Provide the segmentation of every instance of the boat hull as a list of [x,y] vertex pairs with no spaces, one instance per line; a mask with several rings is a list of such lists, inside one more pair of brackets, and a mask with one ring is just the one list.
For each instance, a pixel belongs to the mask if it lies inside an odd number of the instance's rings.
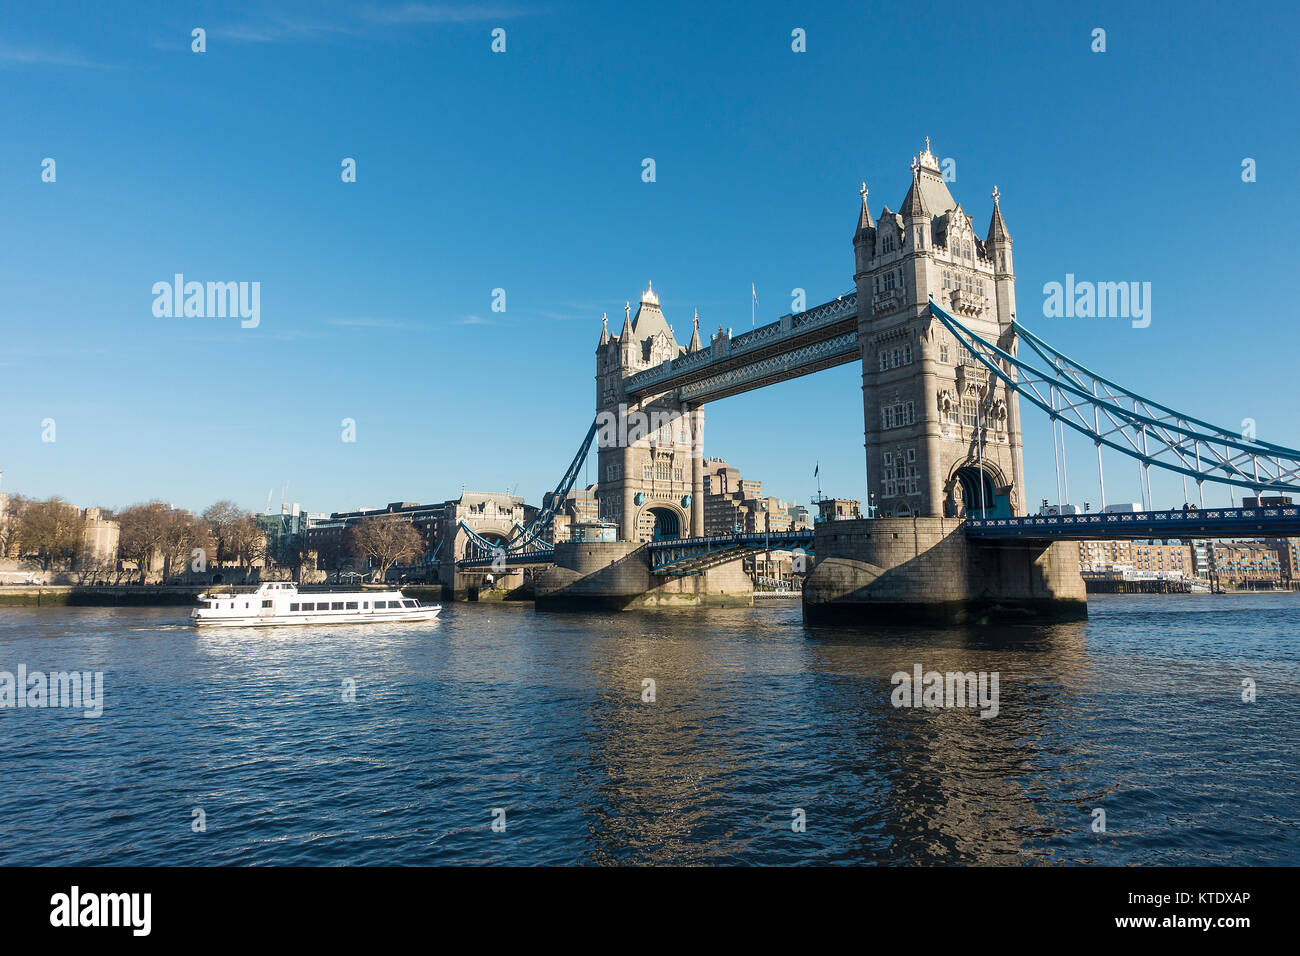
[[441,610],[440,606],[405,609],[398,613],[366,612],[348,613],[272,615],[252,617],[200,617],[191,619],[194,625],[200,627],[237,627],[242,628],[314,625],[408,623],[434,620]]

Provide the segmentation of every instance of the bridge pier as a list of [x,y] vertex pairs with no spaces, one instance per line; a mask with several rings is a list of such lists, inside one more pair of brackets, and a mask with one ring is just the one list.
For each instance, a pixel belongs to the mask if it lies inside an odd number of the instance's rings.
[[652,608],[753,606],[753,583],[743,571],[741,558],[697,574],[661,577],[652,573],[647,550],[643,542],[613,542],[560,542],[555,546],[555,565],[539,573],[535,581],[535,605],[538,610],[594,609],[617,610]]
[[979,541],[969,540],[959,519],[918,517],[828,521],[817,524],[814,550],[818,558],[804,585],[804,621],[814,624],[923,623],[971,623],[992,620],[1035,621],[1087,618],[1086,592],[1071,543],[1027,539]]
[[469,570],[455,569],[452,574],[452,584],[442,586],[442,601],[477,601],[527,599],[521,593],[525,582],[523,568],[509,567],[500,571],[493,571],[489,568]]

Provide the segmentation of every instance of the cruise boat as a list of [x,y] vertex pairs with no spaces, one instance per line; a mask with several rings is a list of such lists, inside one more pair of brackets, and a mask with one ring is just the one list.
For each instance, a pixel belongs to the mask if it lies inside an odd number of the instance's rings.
[[343,591],[300,592],[295,583],[267,582],[251,593],[203,593],[198,596],[199,606],[191,611],[191,622],[197,626],[225,626],[244,627],[429,621],[434,619],[442,609],[438,604],[428,605],[404,596],[400,590],[382,591]]

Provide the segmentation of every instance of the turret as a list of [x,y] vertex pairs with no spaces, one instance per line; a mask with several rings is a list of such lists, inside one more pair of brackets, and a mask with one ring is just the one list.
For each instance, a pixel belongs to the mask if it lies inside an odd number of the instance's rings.
[[876,231],[875,222],[871,215],[867,198],[869,193],[864,181],[860,187],[861,205],[858,221],[853,240],[856,255],[857,267],[858,272],[864,271],[875,253]]
[[699,351],[702,347],[699,330],[699,320],[698,309],[694,314],[694,323],[692,336],[686,350],[688,354]]
[[1005,331],[1015,317],[1015,304],[1014,271],[1012,251],[1012,242],[1000,209],[1000,192],[995,185],[992,195],[994,205],[986,241],[986,251],[989,259],[993,262],[999,327]]

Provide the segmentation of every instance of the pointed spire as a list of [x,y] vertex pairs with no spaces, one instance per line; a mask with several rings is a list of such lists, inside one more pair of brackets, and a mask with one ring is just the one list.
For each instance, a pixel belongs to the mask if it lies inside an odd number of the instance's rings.
[[900,210],[905,220],[921,217],[929,218],[931,214],[928,210],[921,192],[919,180],[919,165],[914,161],[912,168],[913,178],[912,184]]
[[630,311],[630,301],[625,303],[625,322],[620,335],[620,340],[626,342],[631,341],[632,329]]
[[599,345],[606,345],[610,340],[607,324],[607,313],[602,313],[602,331]]
[[996,240],[1011,241],[999,205],[1000,193],[995,185],[992,195],[994,202],[994,208],[991,219],[986,242],[990,243]]
[[698,351],[702,348],[699,329],[699,320],[698,309],[696,309],[694,316],[694,326],[692,336],[686,350],[688,354]]
[[868,197],[869,191],[864,181],[860,187],[861,201],[861,208],[857,227],[854,237],[855,241],[876,227],[869,210]]

